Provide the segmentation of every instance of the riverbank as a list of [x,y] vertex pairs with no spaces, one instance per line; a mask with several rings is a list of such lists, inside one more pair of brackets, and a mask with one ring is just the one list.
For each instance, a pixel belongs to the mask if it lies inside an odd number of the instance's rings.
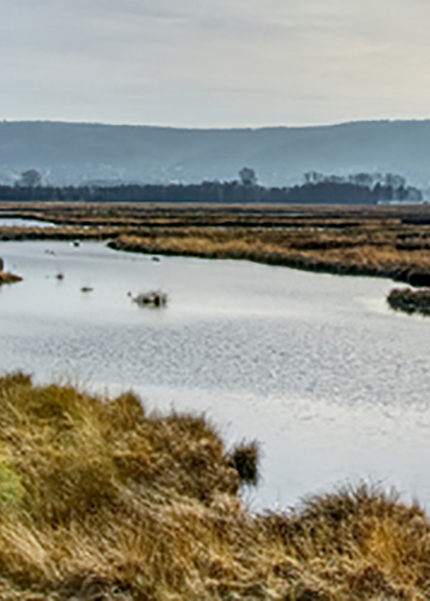
[[2,445],[0,467],[0,559],[2,567],[0,591],[2,600],[97,599],[199,600],[203,599],[334,600],[381,598],[422,599],[428,592],[430,521],[418,506],[406,506],[393,496],[363,486],[309,499],[299,507],[286,513],[250,514],[240,497],[239,490],[246,480],[253,483],[259,448],[254,443],[227,449],[213,427],[202,418],[172,414],[163,417],[145,414],[139,399],[130,392],[113,400],[90,397],[71,387],[34,386],[29,377],[19,374],[0,378],[0,436]]
[[181,231],[173,230],[140,232],[140,235],[121,235],[109,241],[108,246],[116,250],[161,255],[193,256],[202,258],[246,260],[266,264],[340,275],[349,275],[382,277],[406,282],[415,286],[430,286],[430,252],[425,248],[411,252],[389,244],[388,241],[375,241],[371,239],[356,240],[354,235],[342,237],[338,234],[302,231],[296,232],[282,232],[267,230],[257,232],[243,229],[223,230],[204,228],[188,228]]
[[390,278],[417,286],[430,286],[430,211],[427,206],[407,207],[313,207],[283,206],[161,205],[93,203],[46,203],[14,205],[0,205],[0,214],[19,218],[38,219],[55,223],[56,227],[0,228],[0,240],[108,240],[111,248],[125,251],[216,258],[244,259],[262,263],[337,274],[362,275]]

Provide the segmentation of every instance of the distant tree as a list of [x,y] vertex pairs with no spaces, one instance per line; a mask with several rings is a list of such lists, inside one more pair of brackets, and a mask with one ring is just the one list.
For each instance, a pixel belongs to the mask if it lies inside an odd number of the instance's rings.
[[256,185],[257,183],[257,176],[254,170],[254,169],[247,167],[243,167],[239,172],[240,181],[242,185],[248,187],[252,187]]
[[321,173],[314,171],[311,171],[304,173],[304,179],[306,184],[316,184],[321,182],[324,181],[324,177]]
[[423,200],[423,196],[422,191],[417,188],[412,186],[408,186],[406,190],[406,199],[409,201],[417,201],[419,202]]
[[35,169],[31,169],[21,173],[20,180],[18,180],[18,186],[29,187],[33,188],[40,185],[42,178],[41,174]]
[[369,188],[373,186],[374,182],[374,178],[371,174],[365,173],[358,173],[349,176],[349,181],[353,184],[359,186],[369,187]]
[[399,188],[406,185],[406,179],[400,175],[389,173],[388,172],[385,176],[385,184],[386,186],[390,186],[394,188]]
[[346,181],[344,177],[343,176],[331,175],[326,177],[325,177],[323,181],[326,183],[334,184],[339,185],[346,183]]

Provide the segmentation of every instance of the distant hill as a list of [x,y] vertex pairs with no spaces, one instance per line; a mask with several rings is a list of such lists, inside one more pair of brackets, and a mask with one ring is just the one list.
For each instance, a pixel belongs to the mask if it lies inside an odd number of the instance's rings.
[[395,121],[355,122],[331,126],[309,127],[275,127],[255,129],[218,129],[204,130],[141,126],[125,126],[52,122],[0,122],[0,182],[13,183],[21,172],[34,168],[41,172],[45,181],[60,185],[93,181],[97,183],[139,182],[162,183],[173,181],[187,183],[211,180],[229,181],[237,177],[238,171],[245,166],[254,168],[261,184],[282,186],[300,182],[304,172],[315,170],[327,174],[340,174],[367,172],[393,172],[405,176],[410,183],[428,188],[430,177],[430,120],[420,121]]

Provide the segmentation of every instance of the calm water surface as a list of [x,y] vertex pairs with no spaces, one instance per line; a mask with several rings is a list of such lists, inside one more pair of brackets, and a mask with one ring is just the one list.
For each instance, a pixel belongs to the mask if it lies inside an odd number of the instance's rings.
[[[91,389],[115,394],[131,386],[140,393],[147,408],[201,412],[212,418],[227,441],[256,438],[262,443],[262,482],[256,491],[245,495],[253,508],[290,505],[307,493],[326,491],[341,483],[364,479],[396,487],[408,499],[416,495],[423,504],[430,504],[430,319],[395,314],[386,307],[385,296],[394,284],[388,280],[330,276],[242,262],[163,257],[157,263],[148,256],[114,252],[99,243],[84,243],[80,247],[58,242],[2,242],[0,252],[8,268],[24,277],[23,283],[0,288],[0,368],[2,372],[19,369],[32,373],[38,381],[71,380]],[[139,308],[126,293],[136,294],[157,288],[169,293],[169,306],[164,309]],[[87,294],[80,291],[83,286],[94,288]],[[61,282],[55,277],[60,271],[65,275]]]
[[2,217],[1,212],[0,213],[0,227],[27,227],[29,228],[38,227],[42,228],[47,227],[55,227],[55,224],[48,222],[31,219],[26,219],[11,217]]

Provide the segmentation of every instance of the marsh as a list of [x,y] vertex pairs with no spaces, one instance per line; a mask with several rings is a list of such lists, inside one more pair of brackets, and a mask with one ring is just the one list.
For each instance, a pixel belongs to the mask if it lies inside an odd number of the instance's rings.
[[[151,408],[204,412],[219,425],[227,440],[256,439],[262,444],[262,480],[249,500],[254,507],[285,506],[310,491],[326,490],[337,483],[366,477],[417,495],[424,502],[430,498],[430,478],[425,468],[430,421],[430,320],[391,312],[385,299],[392,286],[391,280],[318,274],[233,260],[215,261],[168,256],[156,263],[150,256],[113,251],[102,243],[84,242],[78,248],[67,242],[0,242],[0,252],[7,268],[24,276],[23,282],[0,290],[0,364],[4,373],[18,369],[34,374],[37,381],[70,380],[88,388],[117,393],[132,386]],[[126,293],[154,289],[168,292],[170,304],[161,311],[142,311]],[[92,294],[81,294],[82,287],[93,287]],[[54,277],[64,272],[64,281]]]

